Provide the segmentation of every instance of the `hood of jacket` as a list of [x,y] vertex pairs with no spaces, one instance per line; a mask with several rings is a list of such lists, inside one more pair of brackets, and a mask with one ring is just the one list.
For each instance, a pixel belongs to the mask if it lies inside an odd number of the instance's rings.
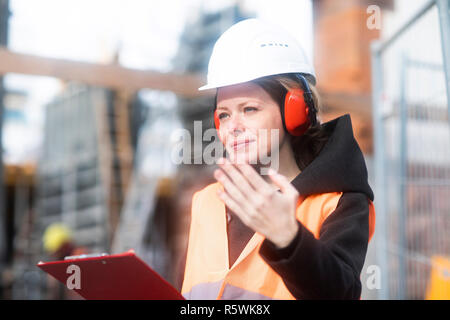
[[300,194],[305,196],[316,194],[331,192],[358,192],[366,194],[368,198],[372,201],[374,200],[374,194],[368,182],[368,173],[363,154],[359,146],[354,137],[350,114],[346,114],[323,124],[322,125],[329,134],[328,140],[316,158],[296,177],[291,182],[296,188]]

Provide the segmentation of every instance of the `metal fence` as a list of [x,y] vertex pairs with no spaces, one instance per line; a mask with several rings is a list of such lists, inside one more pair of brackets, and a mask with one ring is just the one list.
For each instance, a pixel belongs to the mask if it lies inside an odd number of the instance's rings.
[[447,235],[450,225],[450,136],[449,69],[450,59],[449,0],[428,2],[386,41],[374,43],[372,50],[373,102],[375,141],[375,204],[377,211],[377,228],[374,240],[376,244],[376,258],[381,271],[380,299],[426,299],[432,270],[442,268],[436,261],[437,257],[450,258],[450,239]]

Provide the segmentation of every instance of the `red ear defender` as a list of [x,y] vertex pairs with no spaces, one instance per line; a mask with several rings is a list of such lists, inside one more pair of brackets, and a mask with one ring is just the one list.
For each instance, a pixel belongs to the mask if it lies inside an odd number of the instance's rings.
[[220,121],[218,116],[217,115],[217,111],[214,111],[214,116],[213,114],[214,120],[214,124],[217,132],[217,136],[222,143],[223,143],[222,139],[220,137],[219,133],[220,125]]
[[220,121],[217,115],[217,111],[214,111],[214,122],[216,130],[219,130],[220,126]]
[[304,98],[304,94],[303,90],[299,89],[292,89],[286,94],[284,106],[284,120],[286,129],[291,135],[296,136],[300,136],[305,133],[308,128],[310,124],[308,113],[308,108],[305,102]]

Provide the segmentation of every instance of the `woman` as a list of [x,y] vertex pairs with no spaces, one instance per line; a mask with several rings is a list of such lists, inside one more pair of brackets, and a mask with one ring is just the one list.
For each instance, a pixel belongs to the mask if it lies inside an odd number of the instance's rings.
[[[200,89],[216,88],[216,103],[214,117],[218,135],[230,157],[219,162],[219,167],[214,174],[217,182],[196,193],[193,198],[191,224],[182,294],[189,299],[359,299],[361,292],[360,273],[364,263],[368,242],[373,232],[374,222],[373,193],[367,181],[367,171],[362,153],[354,138],[349,114],[321,125],[317,117],[318,97],[314,88],[315,80],[313,68],[309,65],[299,44],[284,31],[254,18],[236,24],[226,31],[215,44],[208,68],[208,84]],[[276,139],[267,139],[267,132],[275,134]]]

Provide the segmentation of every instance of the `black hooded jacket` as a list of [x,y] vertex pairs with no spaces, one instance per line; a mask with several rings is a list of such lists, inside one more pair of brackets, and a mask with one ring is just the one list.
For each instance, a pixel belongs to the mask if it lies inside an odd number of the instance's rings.
[[[316,158],[295,178],[291,182],[302,196],[332,192],[343,192],[335,211],[323,222],[318,239],[298,221],[299,229],[295,237],[287,247],[279,249],[270,240],[265,239],[259,252],[263,259],[280,275],[291,294],[298,299],[359,299],[361,292],[360,274],[364,263],[369,239],[369,208],[368,199],[374,201],[374,195],[368,183],[368,175],[363,155],[354,137],[350,115],[346,114],[322,125],[329,134],[328,140]],[[233,217],[228,225],[229,256],[230,266],[235,261],[254,232],[240,221],[237,217]]]

